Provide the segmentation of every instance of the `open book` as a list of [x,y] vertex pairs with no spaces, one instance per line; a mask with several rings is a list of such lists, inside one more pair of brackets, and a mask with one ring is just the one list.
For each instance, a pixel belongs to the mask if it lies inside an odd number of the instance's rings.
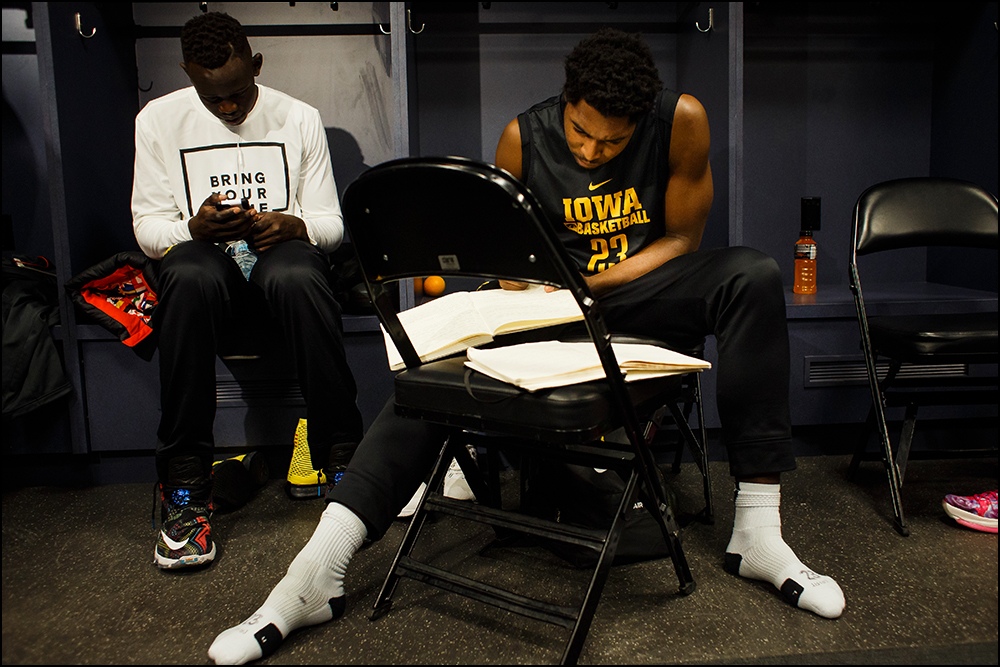
[[[472,292],[458,292],[446,295],[399,313],[398,317],[421,360],[432,361],[493,340],[494,336],[581,320],[583,316],[571,292],[567,290],[548,292],[540,285],[530,285],[527,289],[518,291],[497,289]],[[388,358],[392,371],[406,367],[401,356],[383,327]]]
[[[468,349],[466,365],[491,377],[531,391],[579,383],[604,378],[605,374],[593,342],[572,343],[544,341],[483,350]],[[712,366],[709,362],[653,345],[613,343],[612,348],[627,381],[706,370]]]

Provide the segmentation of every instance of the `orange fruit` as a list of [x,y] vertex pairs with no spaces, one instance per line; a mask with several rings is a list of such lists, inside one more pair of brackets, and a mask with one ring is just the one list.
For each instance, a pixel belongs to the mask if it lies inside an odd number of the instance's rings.
[[420,296],[423,294],[423,278],[417,277],[412,279],[413,281],[413,288],[415,295]]
[[445,280],[439,276],[427,276],[423,282],[423,292],[426,296],[435,297],[441,295],[445,289]]

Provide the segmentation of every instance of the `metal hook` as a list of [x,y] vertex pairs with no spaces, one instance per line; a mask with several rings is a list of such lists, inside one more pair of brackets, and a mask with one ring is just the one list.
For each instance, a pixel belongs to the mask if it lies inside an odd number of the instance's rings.
[[699,31],[703,33],[711,31],[714,27],[714,9],[709,7],[709,21],[708,28],[702,30],[698,22],[695,23],[696,27]]
[[391,27],[389,31],[388,30],[387,32],[383,26],[383,24],[379,23],[378,25],[381,32],[386,35],[390,35],[391,33]]
[[80,36],[84,38],[92,38],[96,33],[96,25],[92,30],[90,35],[86,35],[82,32],[81,17],[79,11],[75,15],[75,27]]
[[418,31],[414,31],[412,27],[412,21],[411,10],[407,8],[407,13],[408,27],[411,33],[416,35],[422,33],[425,27],[424,23]]
[[142,86],[137,83],[138,89],[142,92],[148,92],[152,89],[153,85],[153,84],[152,80],[147,88],[143,88]]

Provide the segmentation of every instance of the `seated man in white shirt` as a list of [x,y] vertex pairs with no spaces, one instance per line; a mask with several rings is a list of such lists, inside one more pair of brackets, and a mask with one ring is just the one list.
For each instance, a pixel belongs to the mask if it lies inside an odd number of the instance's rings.
[[132,207],[135,235],[144,253],[159,262],[161,288],[153,325],[158,335],[162,413],[157,435],[156,461],[161,491],[161,528],[155,551],[156,564],[165,569],[209,563],[216,552],[210,529],[214,416],[216,411],[215,358],[239,326],[276,323],[293,355],[308,414],[310,451],[314,467],[333,479],[346,467],[362,435],[362,420],[356,404],[356,385],[345,357],[340,307],[329,284],[330,265],[326,254],[339,246],[343,236],[343,222],[324,128],[318,110],[282,93],[255,83],[264,59],[253,53],[240,23],[226,14],[208,13],[189,20],[182,33],[183,67],[193,85],[149,102],[136,118],[136,151]]

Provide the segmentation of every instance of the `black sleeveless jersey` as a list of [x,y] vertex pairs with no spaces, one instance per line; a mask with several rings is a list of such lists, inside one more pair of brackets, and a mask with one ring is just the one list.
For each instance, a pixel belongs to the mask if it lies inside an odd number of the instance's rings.
[[664,198],[668,176],[668,157],[673,117],[679,93],[664,89],[657,97],[653,110],[640,118],[626,148],[611,161],[594,169],[586,169],[578,165],[567,145],[564,127],[565,100],[562,95],[550,98],[518,116],[522,148],[522,180],[538,199],[550,220],[557,228],[557,234],[584,275],[599,273],[635,254],[665,233]]

